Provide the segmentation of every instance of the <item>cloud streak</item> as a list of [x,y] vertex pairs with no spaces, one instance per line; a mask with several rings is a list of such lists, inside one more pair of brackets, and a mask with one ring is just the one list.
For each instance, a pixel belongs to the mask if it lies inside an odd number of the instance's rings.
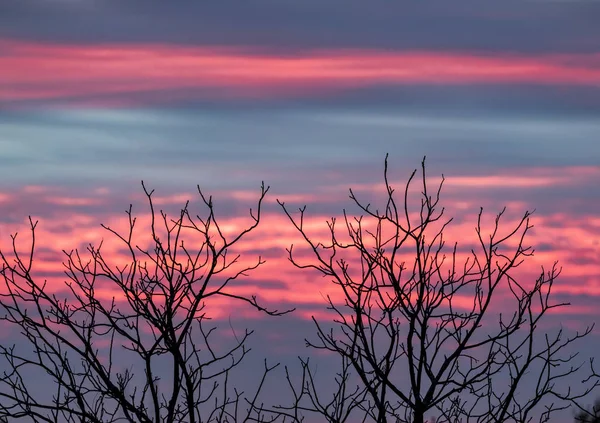
[[351,49],[339,50],[314,50],[309,53],[291,56],[253,53],[240,48],[213,46],[194,47],[151,44],[114,44],[82,46],[2,40],[0,44],[0,79],[2,83],[1,102],[76,100],[84,104],[99,101],[103,96],[112,95],[113,105],[131,105],[128,96],[137,92],[160,91],[181,101],[206,98],[226,99],[245,98],[287,98],[321,96],[363,87],[425,84],[431,85],[512,84],[595,86],[600,84],[600,62],[598,54],[544,55],[535,56],[507,55],[488,56],[460,53],[428,51],[390,51]]
[[[48,287],[55,292],[65,291],[61,250],[70,251],[74,248],[85,249],[87,245],[103,243],[102,249],[108,263],[122,266],[128,262],[127,251],[119,240],[99,226],[103,223],[120,233],[128,232],[128,223],[125,214],[114,212],[123,208],[126,197],[121,194],[114,197],[106,189],[67,193],[64,188],[35,186],[1,193],[4,210],[21,210],[6,215],[1,230],[3,251],[9,248],[9,233],[19,232],[19,245],[24,249],[28,243],[27,222],[21,219],[27,206],[40,221],[36,233],[38,253],[35,257],[35,272],[48,280]],[[287,261],[285,249],[294,243],[299,259],[311,253],[303,248],[300,236],[275,205],[275,195],[267,196],[262,225],[237,244],[235,254],[242,254],[239,266],[250,265],[264,252],[268,263],[254,271],[235,288],[237,293],[258,294],[259,298],[280,308],[302,306],[299,316],[306,318],[324,306],[323,297],[330,294],[334,299],[339,294],[333,285],[322,278],[293,268]],[[600,221],[597,216],[600,205],[597,200],[590,199],[586,208],[571,214],[569,204],[556,205],[550,209],[544,207],[533,219],[535,227],[526,241],[538,250],[517,273],[530,282],[539,274],[541,266],[549,266],[557,259],[565,266],[555,291],[559,295],[600,297],[600,264]],[[552,179],[550,169],[539,168],[521,172],[516,184],[509,175],[449,175],[443,201],[448,217],[456,218],[446,231],[448,243],[459,242],[458,260],[465,260],[472,248],[479,249],[474,229],[480,204],[486,206],[484,225],[489,230],[495,212],[499,211],[503,201],[510,206],[501,227],[505,231],[515,226],[524,210],[538,205],[534,199],[513,201],[506,197],[498,199],[498,193],[509,186],[514,191],[523,191],[535,199],[535,191],[546,189],[548,185],[563,185],[572,190],[582,190],[586,181],[597,180],[600,168],[572,167]],[[301,193],[291,193],[283,197],[291,208],[309,203],[304,227],[316,239],[327,241],[328,233],[325,221],[332,217],[342,221],[341,208],[345,206],[351,215],[355,209],[335,191],[346,191],[339,187],[332,186]],[[234,190],[213,192],[222,230],[226,236],[236,233],[249,223],[246,207],[256,199],[256,192]],[[149,228],[151,218],[143,195],[134,198],[134,213],[137,217],[135,241],[143,248],[150,245]],[[174,193],[156,197],[156,207],[175,213],[188,199],[192,200],[192,212],[202,214],[192,193]],[[377,184],[356,186],[355,194],[363,201],[372,203],[374,207],[382,202],[382,192]],[[598,315],[588,305],[575,306],[567,312],[597,319]],[[119,297],[119,293],[106,286],[102,292],[106,298]],[[214,310],[227,310],[227,300],[222,300]],[[391,184],[399,189],[403,182],[393,179]],[[411,252],[405,251],[405,261],[411,263]],[[434,176],[429,182],[434,186],[437,180]],[[194,246],[192,234],[192,238],[187,243]],[[217,313],[216,318],[227,317]]]
[[559,52],[597,52],[600,32],[597,22],[600,16],[600,7],[595,1],[535,1],[525,2],[514,0],[483,3],[473,0],[451,3],[435,1],[435,5],[386,3],[375,8],[358,0],[307,0],[300,2],[269,0],[261,0],[248,4],[238,1],[231,1],[173,4],[152,0],[132,0],[125,3],[119,0],[91,1],[59,1],[5,0],[0,4],[0,37],[30,40],[99,44],[104,43],[134,43],[155,42],[172,44],[245,46],[265,51],[297,52],[318,47],[337,49],[352,47],[392,50],[425,50],[446,51],[546,53]]

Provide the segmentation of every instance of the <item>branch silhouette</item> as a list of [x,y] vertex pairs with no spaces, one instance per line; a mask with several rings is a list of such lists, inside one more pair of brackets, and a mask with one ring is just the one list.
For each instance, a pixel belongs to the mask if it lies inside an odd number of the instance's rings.
[[[37,222],[29,219],[31,239],[28,251],[22,253],[17,246],[17,235],[13,235],[11,251],[0,250],[1,276],[4,285],[0,297],[3,324],[19,328],[21,345],[0,346],[0,355],[4,358],[7,370],[0,376],[0,415],[11,419],[26,418],[41,422],[214,422],[237,421],[274,422],[279,415],[263,411],[259,398],[266,378],[279,364],[268,365],[266,361],[253,393],[246,394],[229,385],[231,374],[249,352],[247,341],[253,332],[248,330],[235,336],[235,342],[227,344],[216,342],[217,328],[211,324],[207,306],[218,297],[245,302],[266,315],[280,316],[292,310],[272,310],[260,304],[255,296],[249,297],[237,294],[230,286],[240,277],[265,263],[260,257],[252,265],[240,265],[238,256],[228,254],[232,247],[258,226],[261,216],[261,207],[269,188],[261,185],[256,211],[250,211],[251,224],[233,236],[225,236],[216,216],[212,199],[197,189],[205,209],[203,216],[192,214],[188,202],[173,219],[156,207],[152,193],[142,184],[150,209],[149,248],[135,243],[139,229],[131,205],[127,211],[128,227],[123,233],[104,225],[104,229],[119,241],[129,258],[123,263],[114,263],[103,252],[102,243],[97,246],[89,245],[86,251],[64,251],[66,280],[61,293],[33,275]],[[38,395],[35,376],[39,374],[49,376],[55,384],[53,395]],[[107,290],[113,298],[105,298]]]
[[[394,189],[385,157],[383,202],[379,208],[362,201],[352,189],[349,194],[355,214],[348,210],[326,222],[326,240],[317,240],[306,220],[306,205],[294,211],[278,199],[281,208],[302,241],[286,251],[292,265],[312,275],[321,276],[334,285],[337,294],[325,298],[330,319],[312,316],[315,334],[305,345],[340,360],[332,380],[324,380],[314,358],[300,358],[296,374],[288,366],[279,385],[288,386],[292,402],[276,405],[264,404],[266,381],[280,365],[264,362],[247,393],[235,385],[235,371],[246,362],[251,329],[237,334],[230,325],[211,323],[211,309],[221,300],[249,306],[268,316],[282,316],[294,310],[272,310],[255,295],[244,295],[234,288],[236,281],[260,267],[265,260],[243,261],[234,251],[239,242],[258,227],[268,187],[262,184],[255,209],[250,211],[249,224],[233,233],[218,220],[212,198],[197,188],[204,212],[194,215],[188,201],[174,217],[157,208],[152,192],[142,183],[149,210],[149,226],[141,227],[130,205],[124,231],[104,224],[103,228],[121,250],[118,259],[106,253],[102,243],[64,252],[65,281],[60,290],[38,277],[34,270],[37,222],[29,218],[30,239],[25,250],[14,234],[9,249],[0,249],[0,324],[19,331],[15,345],[0,345],[0,421],[71,422],[208,422],[298,423],[319,419],[333,423],[372,422],[470,422],[487,423],[548,421],[557,412],[574,406],[577,422],[595,422],[597,409],[587,410],[581,402],[600,385],[600,375],[577,354],[576,344],[590,334],[592,326],[578,333],[543,328],[551,313],[570,304],[554,301],[553,288],[562,271],[556,262],[540,270],[536,277],[528,278],[518,270],[535,252],[527,243],[532,213],[526,212],[509,225],[505,209],[491,219],[479,209],[471,243],[447,243],[452,224],[440,202],[444,179],[432,189],[423,159],[420,170],[413,171],[400,192]],[[52,380],[51,393],[40,380]],[[228,327],[234,337],[221,336]]]
[[[591,361],[589,371],[567,347],[587,336],[593,327],[568,337],[562,329],[545,333],[540,325],[551,311],[569,305],[552,301],[552,289],[560,273],[557,263],[542,269],[535,280],[525,281],[514,271],[535,252],[525,241],[531,227],[531,212],[525,212],[513,227],[502,228],[506,210],[497,214],[490,228],[485,229],[483,208],[479,211],[475,228],[475,244],[466,249],[447,243],[445,234],[451,224],[440,204],[444,179],[433,189],[428,185],[424,158],[420,171],[412,172],[402,192],[397,192],[390,183],[387,155],[383,175],[385,191],[381,210],[362,202],[351,189],[349,196],[359,215],[354,216],[344,209],[341,223],[334,218],[327,222],[327,241],[314,240],[305,224],[306,205],[294,212],[283,202],[278,202],[303,241],[301,255],[294,244],[288,250],[289,260],[298,268],[326,278],[336,285],[339,296],[326,298],[332,321],[313,318],[317,338],[306,341],[308,347],[333,353],[340,361],[334,393],[325,393],[319,386],[315,370],[306,359],[301,359],[302,377],[299,384],[287,378],[295,399],[292,405],[280,407],[292,416],[298,411],[316,413],[332,423],[359,421],[423,423],[430,414],[436,422],[529,422],[535,417],[546,423],[555,412],[576,405],[600,383]],[[561,381],[580,374],[584,380],[575,390]]]

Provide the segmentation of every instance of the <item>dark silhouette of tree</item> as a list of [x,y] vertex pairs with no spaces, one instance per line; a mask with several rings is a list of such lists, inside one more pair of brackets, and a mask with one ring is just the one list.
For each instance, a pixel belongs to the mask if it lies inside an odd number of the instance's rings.
[[[130,207],[127,213],[129,225],[124,234],[103,226],[117,240],[128,258],[120,264],[104,254],[102,245],[87,247],[87,252],[65,251],[64,267],[67,280],[61,290],[53,289],[34,274],[35,231],[37,223],[30,218],[31,241],[23,251],[15,233],[10,251],[1,250],[0,323],[4,329],[16,328],[21,335],[16,345],[0,347],[0,370],[0,419],[46,422],[218,422],[241,421],[272,422],[279,416],[264,410],[258,399],[266,377],[277,365],[269,366],[265,360],[263,372],[254,383],[254,391],[247,394],[231,386],[232,373],[249,351],[246,342],[252,332],[247,330],[226,340],[218,339],[219,332],[210,321],[210,304],[218,297],[247,303],[261,312],[276,316],[289,311],[268,310],[258,303],[256,297],[246,297],[231,289],[231,284],[263,263],[260,257],[252,265],[244,264],[231,252],[238,241],[256,228],[261,217],[261,205],[268,190],[263,183],[255,212],[250,210],[251,221],[248,227],[229,237],[220,225],[214,210],[212,198],[198,191],[205,208],[202,217],[190,213],[189,201],[173,219],[155,208],[151,191],[144,189],[149,203],[151,222],[142,234],[150,235],[148,243],[137,244],[140,229]],[[49,378],[54,384],[39,384],[43,378]]]
[[[433,192],[426,181],[425,159],[418,179],[416,169],[400,193],[389,182],[387,156],[384,173],[385,191],[381,210],[360,201],[350,189],[350,197],[360,216],[353,216],[344,209],[342,225],[334,218],[327,222],[329,234],[326,241],[317,241],[305,223],[305,206],[295,214],[282,202],[278,202],[304,240],[299,252],[293,244],[288,251],[290,261],[297,267],[327,278],[338,287],[339,298],[327,296],[328,308],[334,317],[328,322],[312,317],[316,328],[316,340],[306,340],[308,347],[331,352],[339,357],[340,365],[336,380],[337,388],[332,395],[323,392],[311,361],[301,359],[303,371],[300,386],[288,375],[288,381],[295,399],[293,406],[280,408],[297,420],[305,412],[318,413],[329,422],[369,421],[424,423],[429,416],[437,422],[511,422],[548,421],[553,413],[571,406],[598,386],[598,377],[590,361],[589,373],[584,361],[579,364],[571,344],[590,333],[591,327],[570,336],[560,328],[544,332],[544,318],[553,310],[569,304],[552,302],[552,288],[561,270],[555,263],[532,280],[525,280],[516,273],[517,268],[535,252],[524,240],[532,227],[528,211],[508,230],[501,228],[506,212],[501,210],[487,229],[482,208],[477,217],[473,242],[465,247],[446,243],[445,234],[451,226],[439,204],[444,178]],[[576,390],[569,387],[569,379],[577,381]]]
[[575,423],[600,423],[600,400],[597,400],[593,406],[589,409],[582,409],[576,414],[574,419]]
[[[301,358],[300,383],[285,369],[293,401],[285,406],[263,405],[264,383],[277,364],[265,364],[248,393],[235,384],[235,371],[249,351],[247,341],[252,332],[223,336],[223,327],[210,322],[211,306],[219,298],[248,305],[263,313],[277,317],[292,310],[268,310],[253,296],[246,296],[233,289],[236,280],[263,264],[261,258],[249,264],[234,253],[236,244],[259,225],[262,203],[269,188],[262,185],[257,207],[248,226],[231,235],[217,221],[212,199],[197,190],[206,209],[203,216],[191,214],[188,202],[173,219],[156,209],[152,191],[144,190],[149,203],[150,223],[140,231],[130,205],[126,231],[103,226],[127,256],[106,254],[102,246],[89,245],[86,251],[64,251],[66,281],[61,290],[50,286],[34,270],[36,222],[29,220],[31,237],[25,249],[14,234],[9,250],[0,250],[0,323],[2,329],[19,331],[17,344],[0,347],[0,421],[71,422],[303,422],[309,414],[335,423],[361,421],[424,423],[428,417],[437,422],[547,422],[554,413],[575,404],[580,413],[576,421],[596,422],[597,408],[587,411],[578,403],[600,384],[592,363],[588,372],[571,345],[591,332],[591,327],[570,336],[560,328],[544,330],[545,317],[554,309],[569,305],[551,301],[552,288],[561,271],[556,263],[529,281],[516,271],[534,251],[524,242],[531,225],[528,211],[507,231],[500,227],[506,212],[500,212],[488,228],[482,209],[477,218],[474,241],[464,246],[446,244],[445,236],[452,224],[439,206],[443,180],[432,193],[427,185],[424,161],[418,190],[414,191],[416,169],[398,196],[389,180],[386,156],[384,175],[384,204],[381,211],[361,202],[350,190],[358,218],[345,211],[341,227],[332,217],[327,242],[316,241],[304,221],[305,207],[296,216],[280,201],[284,212],[303,238],[303,251],[289,247],[289,259],[297,267],[329,278],[337,287],[341,298],[327,297],[331,321],[314,318],[317,340],[307,340],[307,345],[340,358],[332,394],[323,391],[314,362]],[[416,208],[410,207],[417,194]]]

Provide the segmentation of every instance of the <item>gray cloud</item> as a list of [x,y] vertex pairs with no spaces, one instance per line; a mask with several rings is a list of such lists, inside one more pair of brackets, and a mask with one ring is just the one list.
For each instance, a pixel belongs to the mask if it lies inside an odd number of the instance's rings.
[[165,186],[193,189],[197,183],[209,189],[234,188],[255,188],[263,179],[271,183],[275,189],[286,191],[318,186],[327,174],[338,174],[347,181],[362,181],[369,176],[362,173],[353,176],[347,170],[371,168],[378,173],[384,154],[389,153],[398,166],[417,167],[423,156],[430,155],[430,165],[448,174],[454,169],[481,172],[521,166],[597,165],[600,154],[600,145],[596,140],[600,127],[595,120],[584,116],[559,118],[555,115],[523,116],[463,110],[459,115],[451,111],[422,113],[396,108],[363,109],[323,108],[290,108],[282,110],[213,111],[201,110],[148,110],[109,112],[100,110],[0,113],[0,136],[5,164],[0,170],[0,177],[11,184],[63,183],[69,185],[138,184],[141,179],[156,187]]
[[299,1],[264,0],[256,2],[230,1],[180,3],[138,0],[125,2],[117,0],[97,1],[62,1],[4,0],[0,6],[0,37],[74,42],[157,42],[195,44],[243,45],[279,51],[283,53],[305,49],[350,47],[396,49],[419,49],[522,52],[596,52],[600,46],[600,3],[593,1],[530,1],[478,2],[474,0],[457,3],[437,2],[433,4],[387,2],[376,5],[355,0]]

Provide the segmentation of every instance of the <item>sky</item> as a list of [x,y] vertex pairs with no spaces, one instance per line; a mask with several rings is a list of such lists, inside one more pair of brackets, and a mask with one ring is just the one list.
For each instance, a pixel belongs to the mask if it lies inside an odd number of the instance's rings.
[[[458,241],[473,234],[479,206],[492,216],[507,205],[507,228],[526,210],[535,210],[529,243],[538,250],[523,272],[524,277],[558,259],[564,270],[554,290],[557,300],[572,302],[571,307],[549,319],[549,327],[576,330],[598,321],[600,293],[600,26],[600,2],[548,0],[491,2],[367,3],[356,0],[272,0],[181,3],[133,0],[3,0],[0,6],[0,245],[5,249],[11,232],[22,229],[29,214],[38,219],[39,269],[58,291],[61,283],[60,249],[82,248],[107,237],[99,223],[122,227],[129,203],[142,218],[149,217],[140,181],[152,188],[163,207],[174,211],[188,199],[199,208],[196,184],[213,196],[219,213],[234,226],[246,220],[263,180],[272,187],[265,203],[263,225],[243,245],[241,253],[252,257],[262,254],[268,263],[243,283],[274,307],[298,307],[296,312],[278,319],[224,313],[215,319],[232,319],[241,328],[248,319],[257,330],[254,356],[286,361],[298,355],[309,355],[302,338],[312,336],[311,315],[323,316],[325,294],[334,291],[324,280],[295,270],[286,260],[285,247],[299,240],[277,205],[276,198],[296,207],[307,203],[309,220],[317,227],[349,206],[348,187],[368,199],[378,199],[386,153],[394,182],[400,185],[425,157],[431,180],[446,176],[442,200],[454,222],[450,234]],[[588,355],[597,354],[600,333],[597,328],[579,350]]]

